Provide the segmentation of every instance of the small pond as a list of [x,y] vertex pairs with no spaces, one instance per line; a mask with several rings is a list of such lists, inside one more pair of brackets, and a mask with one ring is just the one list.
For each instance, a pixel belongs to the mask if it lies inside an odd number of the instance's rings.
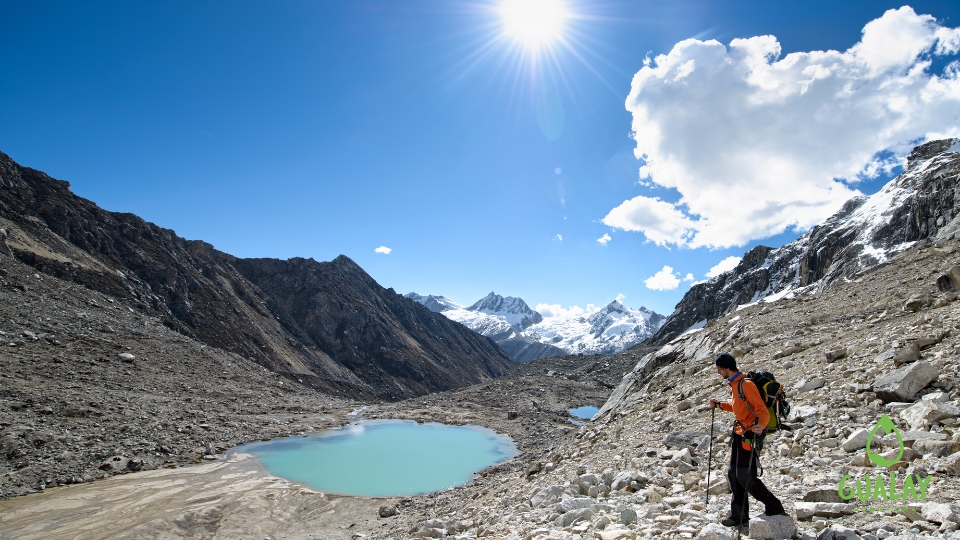
[[233,450],[253,454],[270,473],[326,492],[363,496],[388,496],[425,494],[468,483],[476,471],[502,462],[519,454],[512,440],[491,430],[476,426],[450,426],[439,424],[418,424],[412,421],[388,420],[363,421],[338,429],[321,432],[307,436],[282,438],[239,446]]
[[599,407],[589,406],[582,406],[584,407],[572,408],[567,411],[573,416],[585,420],[589,420],[599,411]]

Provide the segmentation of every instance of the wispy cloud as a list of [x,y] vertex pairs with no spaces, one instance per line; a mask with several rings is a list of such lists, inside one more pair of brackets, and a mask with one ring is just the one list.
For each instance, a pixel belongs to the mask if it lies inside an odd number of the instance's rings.
[[555,242],[556,241],[562,241],[563,239],[562,235],[558,234],[554,237]]
[[[722,248],[742,244],[793,229],[806,229],[824,220],[857,192],[852,185],[899,165],[917,140],[960,135],[960,68],[954,60],[960,49],[960,29],[942,26],[931,15],[918,15],[909,5],[889,11],[864,26],[861,41],[846,51],[793,52],[781,58],[781,44],[771,35],[732,40],[727,47],[714,40],[687,39],[676,44],[668,54],[657,56],[635,74],[626,107],[632,113],[636,155],[644,161],[640,176],[663,188],[674,189],[681,196],[675,203],[643,195],[614,207],[602,221],[610,227],[642,232],[648,240],[660,245]],[[940,73],[930,69],[945,64]]]
[[652,290],[661,291],[672,290],[678,287],[680,282],[679,273],[675,273],[672,267],[665,265],[661,270],[644,281],[646,287]]
[[392,249],[388,247],[384,246],[379,246],[381,247],[377,247],[374,251],[377,253],[382,254],[390,254],[392,251]]
[[612,240],[612,239],[609,234],[605,233],[603,236],[597,239],[597,242],[603,245],[605,245]]

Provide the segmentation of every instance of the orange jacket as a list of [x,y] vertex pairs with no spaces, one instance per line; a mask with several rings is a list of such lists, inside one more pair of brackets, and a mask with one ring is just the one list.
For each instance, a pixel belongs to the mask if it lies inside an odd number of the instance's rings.
[[[743,380],[742,388],[747,404],[740,398],[737,387],[740,380],[745,378],[746,374],[740,373],[732,382],[728,382],[732,388],[732,402],[721,402],[720,407],[723,411],[734,412],[737,422],[734,427],[734,432],[741,436],[758,420],[760,425],[766,427],[769,420],[769,412],[754,382],[748,379]],[[750,412],[751,407],[756,416]]]

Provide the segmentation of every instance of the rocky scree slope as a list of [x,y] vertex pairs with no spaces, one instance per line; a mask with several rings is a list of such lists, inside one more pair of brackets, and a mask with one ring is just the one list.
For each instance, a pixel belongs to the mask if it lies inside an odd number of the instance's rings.
[[493,343],[379,285],[344,255],[327,264],[298,258],[287,261],[260,259],[243,260],[218,251],[205,242],[185,240],[132,214],[108,212],[70,192],[68,183],[19,165],[0,152],[0,227],[8,232],[6,243],[16,258],[39,271],[107,295],[143,313],[159,317],[165,325],[200,342],[246,357],[293,381],[344,397],[396,399],[478,382],[499,375],[515,363]]
[[[822,292],[755,305],[718,319],[643,356],[615,389],[595,420],[538,456],[524,456],[460,489],[431,498],[377,538],[422,537],[527,539],[531,540],[668,538],[731,539],[732,531],[716,524],[730,509],[724,469],[731,415],[716,414],[711,484],[706,483],[711,414],[706,404],[710,398],[730,399],[730,387],[716,375],[713,360],[721,351],[734,351],[743,370],[770,368],[784,384],[794,409],[790,421],[795,430],[771,434],[761,457],[765,483],[785,502],[790,518],[751,521],[749,538],[900,539],[923,537],[960,538],[960,388],[960,304],[951,288],[960,283],[960,247],[955,240],[900,252],[877,270]],[[845,473],[861,479],[898,471],[900,492],[905,475],[933,476],[925,500],[897,503],[842,501],[836,487]],[[887,470],[873,466],[864,453],[865,434],[884,413],[891,416],[908,445],[900,461]],[[876,439],[873,444],[892,460],[898,450],[895,436]],[[750,514],[758,517],[764,510],[754,504]],[[705,505],[705,489],[714,493]]]
[[82,483],[117,474],[192,463],[240,443],[343,425],[356,403],[322,393],[273,373],[244,356],[205,345],[165,326],[160,318],[117,298],[43,273],[0,252],[0,499],[60,485]]
[[699,322],[715,319],[732,312],[739,306],[779,295],[819,291],[855,278],[864,272],[888,261],[890,256],[923,241],[953,238],[960,229],[960,198],[957,193],[960,168],[960,138],[928,142],[916,147],[909,156],[904,172],[872,196],[852,198],[834,215],[793,242],[776,249],[758,246],[747,252],[737,267],[704,283],[695,285],[686,293],[664,325],[649,341],[654,345],[662,345]]

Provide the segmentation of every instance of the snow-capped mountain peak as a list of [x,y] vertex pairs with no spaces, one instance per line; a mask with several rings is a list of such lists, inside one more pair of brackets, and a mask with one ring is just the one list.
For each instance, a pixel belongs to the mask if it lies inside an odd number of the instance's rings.
[[431,295],[424,296],[414,292],[410,292],[403,296],[418,302],[434,312],[440,313],[448,310],[459,309],[463,309],[463,306],[443,296]]
[[521,331],[543,320],[542,314],[532,310],[524,300],[514,297],[504,297],[492,292],[466,309],[470,311],[479,312],[500,317],[517,330]]
[[435,310],[483,335],[492,338],[519,361],[526,361],[539,357],[581,353],[588,354],[610,354],[624,350],[647,338],[658,330],[666,318],[644,307],[633,309],[626,307],[617,299],[588,316],[578,315],[544,317],[538,312],[532,310],[523,299],[512,297],[503,297],[493,292],[467,308],[441,296],[408,293],[406,297],[425,305],[441,305],[445,308]]
[[[655,332],[665,318],[644,307],[636,310],[627,307],[618,300],[614,300],[603,308],[592,314],[583,322],[589,326],[588,333],[596,339],[606,342],[616,342],[626,348],[644,339]],[[632,341],[630,345],[625,344]]]
[[960,217],[953,202],[960,196],[960,138],[927,142],[913,149],[903,172],[873,195],[853,197],[838,212],[794,241],[778,248],[757,246],[747,252],[738,266],[705,282],[693,285],[651,341],[655,346],[666,343],[701,321],[715,319],[743,306],[761,301],[772,302],[784,297],[817,292],[854,279],[921,241],[942,241],[960,237]]

